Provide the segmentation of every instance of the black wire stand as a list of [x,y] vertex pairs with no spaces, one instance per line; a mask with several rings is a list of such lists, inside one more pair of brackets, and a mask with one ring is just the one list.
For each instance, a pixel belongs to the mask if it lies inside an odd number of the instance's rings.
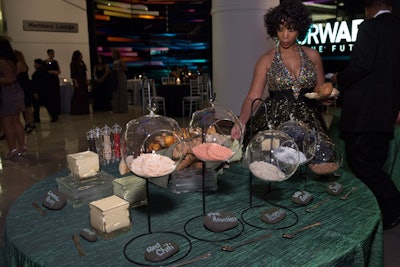
[[[272,226],[261,221],[260,216],[260,210],[265,208],[265,204],[257,204],[257,205],[253,203],[253,192],[252,188],[253,184],[253,175],[250,171],[249,176],[249,183],[248,187],[249,193],[249,207],[245,209],[241,212],[241,218],[244,223],[252,227],[263,230],[277,230],[289,228],[297,224],[298,220],[298,216],[296,212],[288,207],[270,201],[266,199],[267,194],[281,189],[271,189],[271,182],[268,182],[267,190],[264,194],[263,197],[266,202],[273,206],[287,210],[291,214],[295,217],[286,225],[278,227],[272,228],[270,227]],[[255,102],[260,101],[265,110],[265,115],[267,119],[267,107],[265,102],[262,98],[258,98],[253,100],[251,106],[252,112],[254,107]],[[251,115],[250,122],[250,141],[253,137],[253,118]],[[258,220],[258,223],[254,222]],[[255,214],[259,216],[255,216]]]
[[241,218],[243,222],[250,226],[254,228],[265,230],[277,230],[289,228],[297,224],[298,220],[298,216],[296,212],[292,209],[286,206],[278,204],[267,199],[268,194],[278,191],[282,189],[271,189],[271,184],[269,181],[267,191],[264,193],[263,198],[267,203],[274,207],[277,207],[285,210],[290,213],[286,216],[285,221],[288,221],[288,223],[284,225],[280,224],[282,226],[277,227],[273,227],[272,228],[273,224],[267,224],[263,222],[260,217],[261,212],[266,209],[265,203],[261,204],[254,204],[253,201],[252,185],[253,175],[251,172],[249,175],[249,207],[245,209],[241,212]]
[[222,232],[213,232],[207,229],[204,225],[203,219],[206,214],[206,196],[204,188],[205,188],[205,177],[206,167],[203,161],[202,172],[202,214],[196,216],[189,219],[184,225],[184,229],[186,234],[193,238],[201,241],[210,242],[217,242],[229,240],[233,239],[241,235],[244,230],[244,226],[242,222],[238,218],[238,224],[236,227],[226,230]]
[[[155,266],[166,265],[174,263],[184,258],[191,252],[192,248],[192,244],[189,238],[180,233],[175,232],[171,231],[152,231],[151,224],[151,204],[149,190],[149,179],[145,178],[146,180],[147,208],[147,220],[148,232],[137,236],[128,241],[125,245],[123,251],[125,258],[129,261],[136,264],[143,266]],[[145,238],[151,235],[157,237],[157,240],[153,241],[168,240],[164,237],[172,236],[179,239],[176,243],[181,242],[185,242],[184,246],[181,247],[185,249],[179,248],[179,252],[169,258],[165,259],[164,261],[152,263],[152,262],[146,260],[143,256],[145,250],[148,245],[151,245],[149,240]],[[128,253],[128,247],[132,246],[134,252],[138,252],[134,259],[132,259],[132,253]],[[140,258],[143,258],[143,262],[136,260]],[[145,242],[149,243],[143,246]],[[143,248],[143,250],[138,248]]]
[[[244,226],[240,219],[238,219],[238,224],[236,227],[220,232],[214,232],[207,229],[204,224],[204,216],[206,216],[206,195],[205,184],[206,166],[206,162],[202,160],[202,213],[196,216],[189,219],[184,225],[184,230],[187,235],[197,240],[208,242],[217,242],[229,240],[233,239],[241,235],[244,230]],[[205,139],[204,123],[202,126],[202,143],[204,143]],[[212,107],[214,102],[212,99],[211,101]]]

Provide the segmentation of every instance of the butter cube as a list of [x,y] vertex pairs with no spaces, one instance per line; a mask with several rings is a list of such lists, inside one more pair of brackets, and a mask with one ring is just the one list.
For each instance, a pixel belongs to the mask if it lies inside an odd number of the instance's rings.
[[73,154],[68,154],[67,157],[67,164],[72,176],[76,177],[83,178],[91,177],[97,175],[97,174],[99,170],[99,158],[98,154],[91,151],[84,151],[86,152],[82,152]]
[[89,203],[90,212],[90,223],[91,227],[101,233],[111,233],[117,230],[125,228],[130,227],[131,223],[130,221],[129,206],[129,202],[119,197],[113,195],[99,200],[93,201]]

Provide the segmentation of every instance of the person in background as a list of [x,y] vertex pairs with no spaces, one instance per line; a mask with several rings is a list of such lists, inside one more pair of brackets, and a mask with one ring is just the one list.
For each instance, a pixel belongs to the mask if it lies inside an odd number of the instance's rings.
[[[304,39],[311,24],[311,14],[305,5],[298,1],[286,1],[276,7],[269,9],[264,17],[264,21],[268,35],[276,40],[276,47],[261,56],[256,63],[250,88],[241,108],[239,119],[246,130],[243,144],[247,145],[252,137],[250,133],[254,133],[278,126],[282,123],[292,119],[301,121],[321,134],[321,139],[325,142],[332,142],[323,118],[317,108],[317,102],[306,98],[305,93],[317,91],[325,82],[322,60],[317,51],[306,46],[302,46],[297,42]],[[231,132],[232,136],[237,139],[241,136],[239,125],[234,125]],[[261,106],[256,112],[254,111],[261,105],[261,101],[254,102],[254,110],[252,106],[254,99],[265,99],[267,114]],[[251,126],[249,121],[252,116],[254,121]],[[268,88],[268,92],[264,91]]]
[[390,143],[393,137],[394,128],[400,109],[400,86],[398,77],[400,73],[400,18],[391,13],[392,8],[390,0],[367,0],[365,6],[365,21],[359,25],[357,38],[347,67],[332,77],[332,82],[337,83],[342,94],[343,99],[340,126],[342,137],[345,142],[346,157],[351,171],[372,190],[382,211],[384,229],[392,228],[400,223],[400,193],[388,174],[384,171],[383,167],[388,156]]
[[18,81],[24,91],[24,96],[25,110],[23,111],[23,115],[25,122],[25,132],[30,133],[37,128],[34,122],[32,105],[33,103],[33,95],[32,84],[28,74],[29,68],[26,63],[25,58],[22,52],[14,49],[14,53],[18,61],[17,64],[18,73],[17,78]]
[[87,73],[87,69],[86,65],[82,59],[83,57],[79,50],[75,50],[73,53],[70,65],[71,78],[73,82],[74,90],[71,102],[71,108],[70,113],[74,115],[89,114],[89,97],[88,86]]
[[92,87],[93,97],[93,111],[108,111],[112,109],[111,101],[112,97],[112,90],[111,85],[109,81],[110,70],[109,65],[104,62],[104,55],[98,55],[96,64],[93,69]]
[[49,109],[49,104],[52,100],[49,97],[49,92],[48,84],[49,76],[46,69],[45,64],[43,60],[39,58],[34,60],[34,66],[35,70],[32,76],[32,87],[34,96],[33,113],[34,121],[40,124],[40,105],[44,105],[51,118],[55,116],[50,113],[52,109]]
[[181,77],[180,74],[181,72],[179,66],[172,66],[171,71],[169,74],[169,77],[175,77],[173,78],[177,79]]
[[25,133],[24,128],[20,120],[20,116],[25,107],[24,100],[24,92],[17,80],[18,69],[17,68],[17,58],[16,58],[10,43],[6,37],[0,37],[0,117],[1,126],[4,132],[9,149],[8,153],[5,157],[5,159],[12,159],[15,157],[22,155],[26,152]]
[[48,97],[52,100],[49,104],[48,108],[50,108],[51,112],[49,112],[51,116],[51,122],[55,122],[59,119],[58,115],[60,114],[61,110],[60,86],[59,76],[61,73],[60,67],[58,63],[54,58],[56,52],[52,49],[47,49],[48,58],[45,62],[49,76],[49,95]]
[[204,73],[203,67],[200,65],[198,67],[197,65],[196,74],[198,76],[202,76]]
[[127,80],[127,67],[126,63],[122,59],[121,52],[117,49],[113,49],[112,52],[113,64],[112,66],[113,76],[116,81],[116,86],[114,89],[112,99],[112,111],[115,113],[124,113],[128,112],[128,103]]

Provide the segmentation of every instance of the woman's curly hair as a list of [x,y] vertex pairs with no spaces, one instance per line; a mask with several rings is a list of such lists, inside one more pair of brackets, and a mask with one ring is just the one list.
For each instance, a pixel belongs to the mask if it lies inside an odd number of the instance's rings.
[[272,38],[277,37],[279,26],[283,24],[283,25],[296,31],[298,31],[298,40],[302,41],[306,36],[312,22],[310,10],[302,3],[299,1],[294,0],[285,1],[278,6],[273,8],[270,8],[264,16],[264,23],[267,30],[268,35]]

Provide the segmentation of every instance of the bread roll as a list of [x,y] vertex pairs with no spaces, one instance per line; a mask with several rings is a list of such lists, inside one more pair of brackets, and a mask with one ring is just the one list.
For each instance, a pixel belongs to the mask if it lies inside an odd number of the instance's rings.
[[333,84],[331,82],[327,82],[323,84],[318,88],[318,94],[319,94],[321,98],[328,97],[330,96],[333,90]]

